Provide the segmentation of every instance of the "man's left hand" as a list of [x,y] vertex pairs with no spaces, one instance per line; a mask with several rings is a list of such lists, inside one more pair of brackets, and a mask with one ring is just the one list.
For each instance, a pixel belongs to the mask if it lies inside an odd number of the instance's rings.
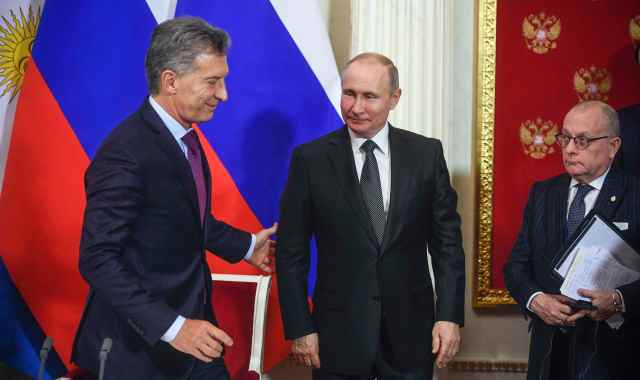
[[606,320],[618,312],[614,300],[619,300],[619,296],[615,290],[595,290],[579,289],[578,292],[581,296],[591,299],[591,303],[598,309],[589,312],[587,315],[592,319],[598,321]]
[[459,325],[453,322],[443,321],[437,321],[434,326],[432,332],[432,353],[437,355],[436,362],[437,368],[444,368],[458,352],[461,339]]
[[269,238],[277,231],[277,223],[274,223],[270,228],[264,229],[256,234],[256,240],[253,253],[248,261],[256,267],[267,273],[275,272],[275,242]]

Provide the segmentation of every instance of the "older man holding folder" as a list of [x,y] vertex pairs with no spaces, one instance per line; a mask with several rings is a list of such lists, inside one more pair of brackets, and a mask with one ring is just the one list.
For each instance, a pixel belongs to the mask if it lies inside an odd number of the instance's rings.
[[[611,165],[621,145],[618,116],[609,105],[595,100],[577,104],[566,115],[561,133],[555,137],[562,150],[562,158],[566,173],[534,184],[530,192],[521,229],[504,270],[507,288],[521,307],[526,317],[530,317],[531,338],[528,379],[634,379],[633,346],[640,342],[640,282],[636,281],[615,289],[582,289],[579,294],[591,300],[595,310],[576,309],[572,300],[559,294],[561,282],[553,274],[554,259],[587,213],[593,209],[609,220],[627,223],[627,229],[621,232],[623,238],[637,250],[640,245],[640,182]],[[625,321],[616,329],[603,322],[615,315],[622,316]]]

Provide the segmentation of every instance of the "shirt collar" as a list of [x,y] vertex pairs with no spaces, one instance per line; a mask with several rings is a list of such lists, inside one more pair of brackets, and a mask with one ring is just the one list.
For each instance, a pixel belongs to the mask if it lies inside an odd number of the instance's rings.
[[174,118],[168,113],[164,109],[152,96],[149,96],[149,102],[152,107],[156,112],[166,127],[170,132],[176,140],[181,140],[186,134],[190,132],[193,128],[186,129]]
[[[607,175],[610,170],[610,166],[605,172],[605,173],[600,176],[589,183],[590,186],[598,191],[600,191],[603,185]],[[570,184],[570,189],[571,189],[578,184],[580,183],[572,177]]]
[[[376,144],[381,153],[385,155],[388,153],[389,143],[389,123],[387,122],[383,128],[374,136],[370,139]],[[359,151],[361,145],[368,139],[357,135],[350,129],[347,127],[350,136],[352,148],[357,151]]]

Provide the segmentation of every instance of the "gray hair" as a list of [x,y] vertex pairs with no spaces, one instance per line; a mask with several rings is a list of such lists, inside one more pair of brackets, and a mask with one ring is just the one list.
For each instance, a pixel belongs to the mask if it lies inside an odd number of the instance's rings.
[[601,120],[601,124],[610,136],[620,136],[620,124],[617,112],[608,104],[601,101],[592,100],[582,102],[574,106],[571,111],[583,112],[595,108],[600,110]]
[[229,35],[223,30],[211,25],[201,18],[186,16],[164,21],[157,26],[153,32],[150,46],[147,52],[145,62],[145,71],[149,92],[153,95],[158,95],[160,88],[160,77],[162,72],[167,69],[173,71],[178,75],[186,74],[193,69],[193,63],[199,55],[204,54],[226,55],[231,43]]
[[398,89],[399,89],[399,73],[397,68],[392,60],[382,54],[370,52],[366,52],[355,56],[345,64],[340,73],[341,80],[346,69],[354,62],[362,60],[373,60],[379,63],[388,68],[388,75],[389,79],[390,91],[392,93]]

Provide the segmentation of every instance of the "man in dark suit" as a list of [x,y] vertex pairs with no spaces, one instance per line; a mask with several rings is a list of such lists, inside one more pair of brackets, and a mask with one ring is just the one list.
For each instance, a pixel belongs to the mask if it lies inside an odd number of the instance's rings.
[[[397,69],[389,59],[379,54],[365,53],[353,58],[342,71],[341,110],[346,126],[314,141],[297,147],[293,153],[288,181],[282,197],[277,255],[281,307],[286,337],[293,340],[292,352],[298,361],[314,368],[313,379],[369,379],[371,375],[383,379],[430,379],[433,371],[433,353],[437,354],[437,365],[444,366],[457,352],[460,339],[459,327],[463,324],[465,275],[459,216],[456,210],[457,195],[452,188],[440,141],[391,127],[387,121],[390,110],[396,106],[400,97]],[[312,234],[316,239],[318,250],[317,279],[312,313],[307,304],[307,280],[310,258],[309,245]],[[427,247],[433,261],[437,298],[435,302],[427,261]]]
[[[623,142],[618,155],[616,159],[623,169],[629,173],[631,173],[637,177],[640,177],[640,104],[634,104],[618,111],[618,115],[620,122],[621,137]],[[640,64],[640,44],[635,49],[636,55],[636,62]]]
[[556,138],[562,149],[562,156],[566,173],[534,184],[530,192],[521,229],[504,271],[506,285],[530,322],[531,337],[528,379],[623,379],[636,378],[635,347],[640,340],[640,282],[635,282],[616,289],[583,289],[581,294],[591,300],[596,310],[577,310],[573,301],[559,294],[561,282],[551,275],[554,258],[588,212],[593,209],[619,226],[625,239],[636,249],[640,249],[640,182],[611,164],[620,146],[619,124],[616,112],[607,104],[595,101],[577,104],[566,116],[561,133]]
[[211,278],[205,255],[205,248],[231,263],[244,259],[266,271],[269,267],[273,248],[269,236],[275,232],[275,226],[253,235],[216,220],[211,214],[211,180],[206,158],[192,125],[210,120],[218,103],[227,99],[225,80],[228,70],[226,55],[229,42],[227,33],[197,18],[185,17],[163,22],[155,28],[146,59],[146,72],[150,94],[139,109],[124,121],[105,139],[86,173],[85,182],[87,199],[80,251],[79,269],[91,288],[73,347],[72,361],[96,374],[98,370],[98,352],[105,337],[112,338],[113,345],[104,379],[228,379],[228,374],[221,357],[224,346],[232,346],[233,340],[217,326],[211,303]]

